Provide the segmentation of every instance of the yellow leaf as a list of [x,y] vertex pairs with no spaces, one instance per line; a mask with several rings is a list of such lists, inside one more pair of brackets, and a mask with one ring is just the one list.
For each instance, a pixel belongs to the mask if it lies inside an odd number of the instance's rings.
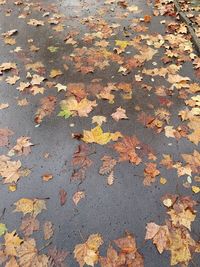
[[167,183],[167,179],[163,177],[160,178],[160,183],[163,185]]
[[24,215],[30,213],[35,217],[44,209],[46,209],[46,205],[44,200],[36,199],[31,199],[23,198],[14,203],[14,204],[16,207],[15,212],[22,212]]
[[17,234],[16,235],[16,231],[14,231],[10,233],[6,233],[4,237],[5,241],[5,251],[7,255],[12,256],[17,256],[17,251],[15,250],[19,247],[23,240],[19,238]]
[[129,41],[117,40],[115,40],[115,45],[120,47],[120,48],[124,50],[130,43]]
[[121,133],[119,132],[111,133],[109,132],[103,133],[102,127],[98,126],[89,131],[85,130],[83,132],[83,136],[82,140],[87,143],[96,143],[101,145],[105,145],[106,144],[112,140],[115,141],[120,137],[122,137]]
[[80,266],[81,267],[82,267],[86,264],[90,266],[94,266],[98,261],[99,255],[98,250],[99,248],[103,243],[102,237],[98,234],[91,234],[88,239],[85,243],[76,245],[74,250],[74,254],[75,258],[78,262]]
[[196,186],[192,186],[192,191],[196,194],[200,192],[200,187]]

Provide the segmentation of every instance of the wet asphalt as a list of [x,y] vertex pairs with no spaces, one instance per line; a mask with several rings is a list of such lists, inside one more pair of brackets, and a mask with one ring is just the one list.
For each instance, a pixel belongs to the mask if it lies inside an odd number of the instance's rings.
[[[139,251],[144,255],[145,267],[169,267],[169,253],[165,252],[160,256],[152,242],[144,242],[146,224],[152,221],[158,224],[165,224],[166,211],[160,200],[165,193],[177,193],[177,175],[175,170],[167,170],[159,164],[159,170],[168,181],[166,185],[160,185],[159,179],[149,187],[143,187],[143,163],[136,167],[126,162],[119,163],[115,170],[115,185],[107,186],[106,177],[98,175],[98,171],[101,164],[101,158],[107,153],[116,156],[108,146],[91,145],[95,152],[91,157],[93,164],[87,171],[86,178],[81,184],[69,181],[72,172],[71,159],[79,141],[72,139],[72,133],[92,128],[91,115],[87,118],[74,117],[66,120],[57,116],[60,107],[49,117],[45,119],[39,127],[35,127],[34,114],[39,105],[40,95],[22,95],[16,90],[16,86],[9,86],[3,79],[0,83],[0,96],[1,102],[9,102],[9,108],[0,111],[0,128],[9,128],[15,133],[10,139],[9,149],[15,144],[17,138],[21,136],[30,136],[33,144],[32,153],[20,158],[23,166],[32,170],[30,176],[19,179],[16,192],[10,192],[5,184],[0,186],[0,214],[5,210],[0,222],[5,223],[10,231],[19,228],[22,217],[20,213],[13,213],[13,203],[22,197],[47,199],[47,210],[42,212],[38,218],[41,223],[49,219],[54,225],[55,229],[52,244],[59,248],[72,252],[76,244],[80,243],[92,233],[100,233],[103,237],[105,243],[100,250],[103,255],[110,241],[122,236],[126,229],[135,234]],[[34,61],[42,61],[48,73],[54,67],[60,67],[60,57],[73,53],[73,47],[65,45],[62,38],[64,33],[54,33],[49,24],[42,27],[28,27],[24,20],[18,19],[21,7],[13,5],[11,0],[4,6],[0,7],[0,33],[16,28],[19,30],[16,36],[17,45],[23,49],[24,54],[17,56],[12,53],[12,49],[1,40],[0,57],[0,62],[17,61],[21,79],[25,79],[24,65],[27,57]],[[137,120],[137,114],[134,109],[134,105],[140,105],[145,112],[151,112],[148,105],[153,103],[156,109],[159,105],[153,93],[139,90],[135,84],[134,88],[133,99],[128,101],[124,100],[118,94],[114,105],[109,105],[106,101],[99,100],[98,105],[92,115],[103,115],[107,117],[108,121],[104,129],[112,132],[120,130],[125,135],[136,135],[142,142],[151,146],[155,151],[159,161],[163,154],[171,154],[175,160],[181,160],[180,153],[192,153],[197,147],[183,137],[179,140],[166,138],[164,133],[157,134],[150,129],[144,128]],[[54,1],[54,5],[67,17],[65,33],[70,29],[80,31],[80,37],[85,32],[90,31],[80,24],[80,19],[94,14],[102,4],[102,1],[67,1]],[[71,69],[67,71],[63,70],[64,74],[58,79],[60,83],[81,82],[88,83],[95,78],[103,78],[103,83],[125,81],[130,83],[132,74],[126,76],[118,75],[116,65],[111,65],[108,71],[96,71],[92,74],[83,75]],[[172,125],[180,125],[180,120],[177,115],[177,111],[184,107],[183,101],[179,99],[174,95],[172,99],[174,105],[170,108]],[[129,120],[114,122],[110,116],[118,106],[124,106]],[[159,32],[164,34],[164,26],[157,22],[163,18],[154,17],[149,27],[148,33]],[[72,201],[72,196],[78,190],[86,191],[86,197],[76,207]],[[195,81],[194,72],[190,63],[184,63],[181,71],[181,75],[186,75]],[[178,194],[191,195],[195,200],[199,198],[182,185],[185,178],[179,178]],[[192,228],[192,234],[195,239],[200,235],[199,212]],[[152,11],[144,0],[139,0],[133,2],[142,9],[142,15]],[[39,248],[46,244],[41,230],[33,234]],[[59,206],[59,189],[64,189],[67,193],[67,202],[63,207]],[[37,53],[30,54],[27,39],[32,39],[40,49]],[[147,76],[143,81],[151,85],[165,85],[164,80],[156,77],[154,82]],[[26,97],[31,102],[27,107],[21,107],[17,105],[16,97]],[[41,176],[47,172],[53,174],[54,178],[48,182],[42,181]],[[107,15],[107,23],[116,22],[115,11]],[[57,53],[50,53],[46,47],[58,45],[59,49]],[[79,266],[70,255],[67,259],[68,266]],[[152,61],[158,62],[158,67],[163,65],[160,60],[161,54],[157,54]],[[56,94],[55,89],[47,89],[44,95]],[[195,266],[200,266],[200,257],[194,255]],[[40,14],[33,10],[31,17],[40,19]],[[5,16],[5,10],[11,8],[11,16]],[[44,159],[44,153],[50,153],[50,159]],[[1,148],[1,154],[7,153],[8,148]],[[152,62],[146,62],[145,67],[152,67]],[[47,5],[53,1],[42,1],[41,3]],[[124,26],[128,25],[129,21],[123,20]],[[65,94],[61,93],[58,98],[62,99]],[[140,17],[141,13],[134,16]],[[74,127],[69,127],[72,122]]]

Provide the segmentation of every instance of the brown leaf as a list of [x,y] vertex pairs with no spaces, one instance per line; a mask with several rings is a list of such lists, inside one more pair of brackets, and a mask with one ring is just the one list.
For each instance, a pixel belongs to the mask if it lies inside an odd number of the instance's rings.
[[30,147],[34,145],[30,142],[30,137],[23,136],[17,139],[17,143],[12,149],[13,151],[19,155],[27,155],[31,152],[31,148]]
[[160,171],[156,169],[157,165],[156,163],[146,163],[146,168],[144,170],[144,175],[145,177],[143,183],[146,186],[150,186],[151,184],[152,183],[156,181],[156,175],[157,177],[160,173]]
[[135,149],[140,143],[138,139],[134,136],[130,137],[129,136],[125,136],[121,142],[118,142],[113,146],[116,151],[120,154],[120,156],[119,160],[121,161],[125,161],[127,160],[136,165],[140,164],[141,160],[136,153]]
[[5,146],[7,146],[9,141],[9,136],[11,136],[15,133],[13,132],[7,128],[3,128],[1,129],[0,130],[0,147]]
[[98,234],[93,234],[89,236],[88,240],[84,243],[76,245],[74,251],[74,256],[76,260],[77,260],[80,266],[81,267],[82,267],[86,264],[90,266],[94,266],[98,261],[99,259],[98,250],[99,248],[103,243],[102,237]]
[[103,163],[101,167],[100,166],[99,173],[102,175],[109,174],[113,169],[114,167],[117,163],[117,161],[110,156],[105,155],[103,158],[100,159],[104,162]]
[[60,200],[60,205],[62,206],[66,203],[67,199],[67,192],[63,189],[62,188],[59,192]]
[[72,164],[74,168],[74,170],[71,177],[71,180],[84,180],[86,171],[88,167],[89,168],[91,166],[92,162],[89,158],[88,155],[91,153],[90,148],[87,144],[82,144],[80,145],[79,145],[77,150],[75,152],[72,159]]
[[23,219],[21,224],[20,229],[23,233],[25,236],[29,236],[33,234],[34,231],[38,231],[39,230],[39,226],[40,226],[39,222],[35,217],[29,216],[31,217],[27,217]]
[[44,117],[49,116],[50,116],[53,111],[54,111],[56,102],[56,97],[54,96],[47,96],[49,97],[45,97],[41,99],[40,104],[41,102],[41,106],[37,111],[35,117],[35,122],[38,124],[40,124],[44,118]]
[[48,173],[46,173],[43,175],[42,176],[43,181],[49,182],[48,181],[52,179],[53,179],[53,175]]
[[160,226],[152,222],[153,223],[148,223],[146,227],[147,231],[146,233],[145,240],[152,239],[154,244],[155,244],[160,254],[165,250],[167,249],[169,241],[169,231],[167,226]]
[[58,251],[55,246],[54,248],[49,249],[48,255],[50,258],[50,263],[49,267],[65,267],[66,265],[64,263],[65,260],[68,255],[68,253],[69,252],[65,251],[62,250]]
[[44,234],[44,238],[45,240],[49,240],[53,235],[54,234],[53,225],[50,221],[46,221],[44,224],[43,228]]

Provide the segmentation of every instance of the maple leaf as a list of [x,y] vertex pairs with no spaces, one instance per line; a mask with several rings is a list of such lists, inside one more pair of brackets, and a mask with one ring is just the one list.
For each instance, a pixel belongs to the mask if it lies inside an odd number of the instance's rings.
[[13,75],[15,76],[10,77],[12,76],[6,78],[6,82],[11,85],[13,85],[21,78],[19,76]]
[[82,267],[86,264],[90,266],[93,266],[98,262],[99,256],[98,250],[99,248],[103,243],[102,237],[98,234],[91,234],[85,243],[79,244],[75,246],[74,253],[75,258],[78,262],[80,266],[81,267]]
[[126,110],[120,107],[118,108],[117,108],[116,112],[111,114],[112,118],[117,121],[121,120],[122,119],[128,119],[127,115],[126,114]]
[[131,266],[144,267],[144,262],[142,257],[137,250],[136,242],[134,236],[128,233],[126,233],[126,236],[118,239],[116,240],[114,240],[114,242],[120,249],[119,260],[118,258],[117,262],[119,265],[116,266]]
[[136,148],[140,143],[138,139],[134,136],[130,137],[128,136],[124,136],[121,142],[118,142],[113,146],[114,148],[120,155],[119,161],[129,161],[132,163],[137,165],[140,164],[141,160],[138,155],[137,155],[135,150]]
[[16,233],[16,231],[14,231],[10,233],[8,232],[6,233],[4,237],[5,241],[4,246],[5,244],[5,251],[7,255],[12,256],[17,256],[17,251],[16,251],[20,246],[23,241],[24,240],[20,239]]
[[63,74],[61,70],[57,69],[52,69],[49,76],[50,78],[54,78],[58,76],[61,76]]
[[19,155],[28,155],[31,151],[30,147],[34,145],[30,142],[30,137],[27,137],[23,136],[17,139],[17,143],[12,149],[13,151]]
[[73,199],[72,197],[74,204],[75,202],[76,207],[77,206],[80,200],[84,198],[85,198],[85,194],[86,196],[85,191],[79,191],[75,193],[74,192]]
[[13,132],[7,128],[3,128],[1,129],[0,130],[0,147],[5,146],[7,146],[9,141],[9,136],[11,136],[15,133]]
[[64,267],[64,263],[63,263],[68,255],[68,252],[66,251],[61,251],[63,250],[59,251],[57,250],[55,246],[54,248],[50,249],[49,250],[48,255],[50,258],[49,262],[52,264],[49,266],[54,267],[54,266],[58,267]]
[[82,140],[87,143],[96,143],[102,145],[104,145],[111,141],[115,141],[122,136],[120,132],[111,133],[109,132],[105,132],[105,134],[100,126],[97,126],[90,131],[84,130],[83,132],[83,136]]
[[34,239],[26,239],[17,250],[17,255],[19,258],[19,262],[20,266],[26,267],[39,266],[44,267],[48,267],[48,257],[45,255],[38,255],[38,250],[37,252],[36,244]]
[[106,267],[111,266],[109,267],[115,266],[117,267],[121,265],[121,263],[122,263],[124,262],[120,262],[120,259],[116,250],[110,245],[109,246],[107,250],[107,257],[100,257],[100,263],[102,267]]
[[83,180],[85,177],[85,175],[87,168],[91,166],[92,162],[89,158],[89,154],[91,154],[90,148],[89,146],[85,144],[80,144],[82,145],[79,145],[73,156],[72,160],[72,164],[75,169],[74,170],[71,177],[72,180]]
[[66,100],[61,101],[60,106],[61,106],[61,110],[67,114],[71,115],[71,114],[75,115],[79,115],[81,117],[87,117],[90,112],[91,112],[93,108],[97,106],[96,101],[91,101],[86,98],[82,99],[79,103],[73,95]]
[[200,171],[200,153],[198,151],[194,150],[193,154],[189,155],[191,154],[181,154],[182,157],[187,164],[191,167],[192,171],[192,172],[197,173],[199,173]]
[[24,90],[27,89],[30,85],[30,83],[29,82],[25,83],[26,82],[20,82],[20,84],[17,88],[20,92],[22,91],[26,91]]
[[40,94],[38,93],[43,94],[45,89],[43,88],[45,87],[33,86],[30,88],[30,90],[33,95]]
[[155,244],[160,254],[165,250],[167,249],[169,240],[169,231],[167,226],[160,226],[152,222],[150,223],[148,223],[146,227],[146,233],[145,240],[147,240],[152,239],[154,244]]
[[41,106],[37,111],[35,117],[35,119],[34,119],[37,124],[40,124],[44,118],[44,117],[49,116],[50,116],[53,111],[54,111],[56,102],[56,97],[54,96],[47,96],[49,97],[45,97],[40,100]]
[[18,161],[10,161],[10,158],[5,156],[0,156],[0,174],[4,179],[4,183],[16,183],[20,177],[20,173],[19,170],[21,167],[21,163],[18,159]]
[[143,183],[146,186],[150,186],[151,184],[151,183],[155,182],[156,178],[156,175],[157,177],[160,173],[159,169],[158,171],[156,167],[158,166],[157,165],[156,163],[146,163],[146,168],[144,170],[144,175],[145,177]]
[[101,167],[100,166],[99,173],[102,175],[109,174],[113,169],[114,167],[117,163],[117,161],[110,156],[105,155],[103,158],[100,159],[104,162],[103,163]]
[[59,83],[54,86],[57,88],[58,92],[63,91],[61,90],[66,91],[67,90],[67,86],[63,85]]
[[8,62],[4,63],[3,62],[0,66],[0,74],[4,73],[3,72],[3,71],[7,71],[13,69],[17,69],[17,67],[16,63]]
[[45,240],[49,240],[53,235],[54,234],[53,225],[50,221],[46,221],[44,224],[43,228],[44,234],[44,238]]
[[103,123],[104,122],[108,121],[107,120],[105,116],[93,116],[92,119],[92,123],[97,123],[97,125],[101,126]]
[[46,209],[46,205],[44,200],[39,199],[35,199],[21,198],[21,199],[14,203],[14,204],[16,207],[15,212],[22,212],[24,215],[30,213],[33,217],[37,217],[38,213],[39,215],[44,208],[44,210]]
[[39,225],[40,227],[39,221],[34,217],[30,216],[30,217],[23,218],[20,228],[20,229],[26,237],[27,237],[33,234],[34,231],[38,231],[39,229]]

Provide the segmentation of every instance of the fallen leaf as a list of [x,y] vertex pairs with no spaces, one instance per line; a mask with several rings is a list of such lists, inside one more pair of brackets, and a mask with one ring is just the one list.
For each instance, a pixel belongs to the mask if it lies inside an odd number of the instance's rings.
[[42,175],[42,177],[43,181],[49,182],[48,181],[52,179],[53,179],[53,175],[51,174],[45,173],[47,174]]
[[73,201],[75,204],[77,206],[80,200],[84,198],[85,198],[85,194],[86,196],[85,191],[79,191],[75,193],[74,193],[73,197]]
[[83,136],[82,140],[87,143],[96,143],[102,145],[104,145],[111,141],[115,141],[119,138],[122,137],[121,133],[119,132],[112,133],[108,132],[103,133],[103,131],[100,126],[97,126],[90,131],[84,130],[83,132]]
[[15,133],[13,132],[7,128],[3,128],[1,129],[0,130],[0,147],[5,146],[7,146],[9,141],[9,136],[11,136]]
[[45,240],[49,240],[53,235],[54,233],[53,229],[53,225],[50,221],[46,221],[44,224],[43,228],[44,234],[44,238]]
[[34,217],[35,217],[39,214],[40,214],[42,210],[46,210],[46,205],[44,200],[39,199],[35,199],[21,198],[21,199],[14,203],[14,204],[16,207],[14,211],[17,212],[21,212],[25,215],[29,213]]
[[10,233],[8,232],[6,233],[4,237],[5,241],[5,251],[7,255],[12,256],[17,256],[17,251],[16,251],[20,246],[23,241],[24,240],[20,239],[16,233],[16,231],[14,231]]
[[67,199],[67,192],[63,189],[62,188],[59,192],[60,200],[60,205],[62,206],[66,203]]
[[39,222],[35,217],[29,216],[30,217],[23,218],[20,228],[20,229],[26,237],[32,235],[34,231],[38,231],[39,230],[39,226],[40,226]]
[[74,251],[74,256],[78,263],[79,263],[80,267],[82,267],[86,264],[90,266],[94,266],[98,261],[99,257],[99,253],[98,250],[99,248],[103,243],[102,237],[98,234],[93,234],[89,236],[88,240],[84,243],[76,245]]
[[126,112],[123,108],[119,107],[120,108],[117,108],[116,112],[111,114],[112,118],[117,121],[121,120],[122,119],[128,119],[127,114],[126,116]]

